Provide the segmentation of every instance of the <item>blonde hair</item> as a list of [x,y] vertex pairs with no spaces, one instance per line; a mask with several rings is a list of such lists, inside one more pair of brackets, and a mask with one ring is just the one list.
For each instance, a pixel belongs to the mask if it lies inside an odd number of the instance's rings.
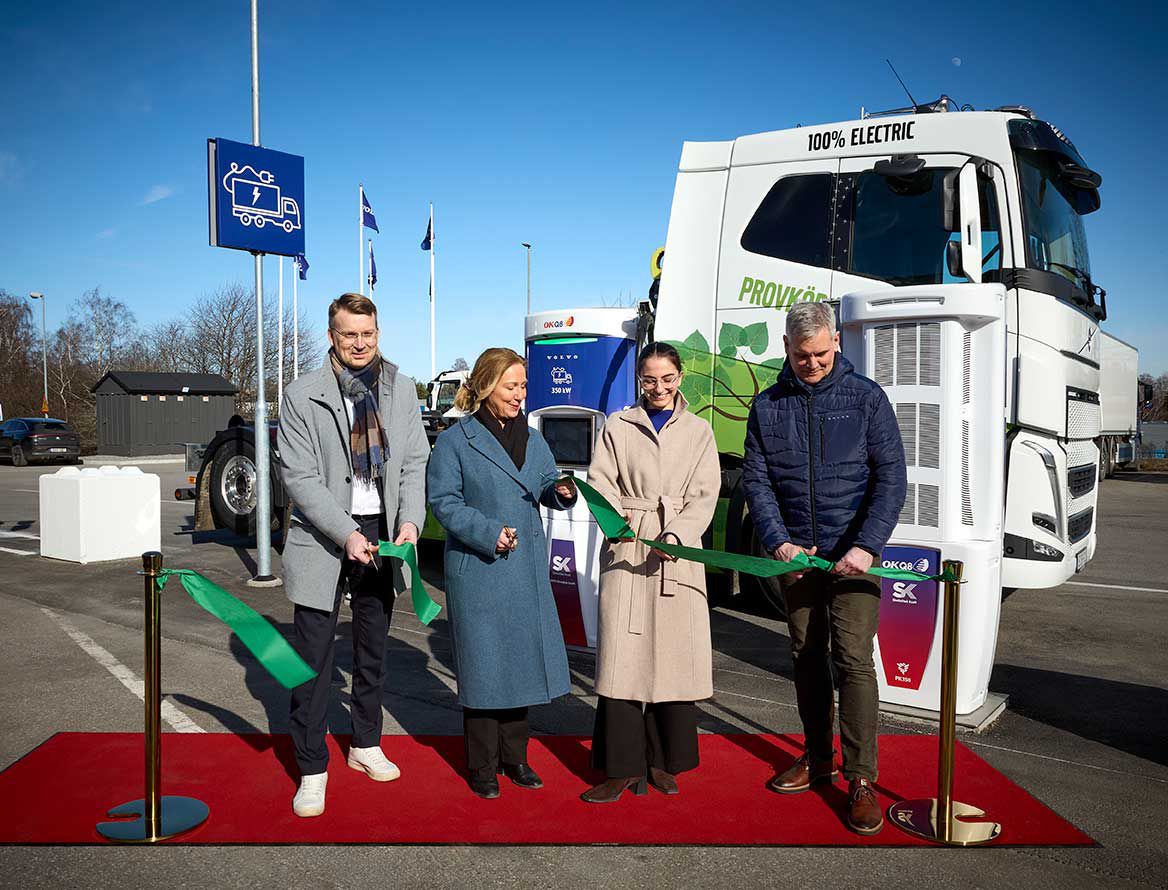
[[476,360],[468,380],[460,387],[455,399],[455,407],[459,410],[471,414],[475,413],[496,387],[506,371],[516,364],[522,364],[526,369],[526,360],[510,348],[495,347],[486,349]]

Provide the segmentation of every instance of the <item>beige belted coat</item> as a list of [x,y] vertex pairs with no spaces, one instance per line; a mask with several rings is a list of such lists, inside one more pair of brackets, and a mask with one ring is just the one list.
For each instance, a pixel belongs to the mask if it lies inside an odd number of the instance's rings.
[[[703,565],[689,561],[665,562],[641,542],[603,543],[601,563],[596,691],[599,696],[648,702],[695,701],[712,696],[712,645]],[[589,481],[625,517],[638,537],[651,540],[659,537],[691,547],[701,547],[701,538],[713,518],[720,489],[720,467],[711,425],[687,411],[684,397],[677,393],[674,413],[658,435],[641,404],[609,416],[589,470]]]

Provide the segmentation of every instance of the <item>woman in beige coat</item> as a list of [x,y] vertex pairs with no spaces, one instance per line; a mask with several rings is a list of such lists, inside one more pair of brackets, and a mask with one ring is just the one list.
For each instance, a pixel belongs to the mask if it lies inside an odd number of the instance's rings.
[[[601,557],[596,691],[599,699],[593,741],[593,765],[609,778],[581,796],[590,803],[614,802],[630,786],[636,794],[646,793],[646,780],[665,794],[678,793],[675,775],[698,766],[696,701],[712,696],[712,650],[703,565],[677,560],[640,542],[606,542]],[[720,487],[720,469],[712,429],[707,422],[688,412],[679,388],[683,371],[678,351],[664,343],[650,343],[638,355],[637,374],[643,396],[637,405],[609,416],[589,470],[589,480],[627,520],[639,539],[659,539],[697,548],[714,514]]]

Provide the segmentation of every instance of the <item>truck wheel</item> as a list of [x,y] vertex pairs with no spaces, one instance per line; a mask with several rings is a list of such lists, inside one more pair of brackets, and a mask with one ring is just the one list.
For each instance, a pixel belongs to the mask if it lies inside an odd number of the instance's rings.
[[293,230],[294,226],[291,220],[286,220],[282,223],[282,227],[285,232],[290,234]]
[[14,467],[24,467],[28,465],[28,461],[21,446],[12,446],[11,459]]
[[[785,602],[780,584],[780,576],[768,578],[751,577],[751,581],[764,601],[772,608],[779,617],[785,620],[787,616]],[[757,557],[766,558],[770,556],[765,550],[755,532],[752,522],[749,528],[749,540],[750,554]]]
[[257,229],[262,229],[266,224],[266,219],[261,216],[255,216],[255,225]]
[[[256,534],[257,477],[253,445],[249,442],[235,440],[227,442],[218,449],[211,467],[210,496],[211,507],[216,527],[229,529],[241,536],[250,537]],[[279,527],[274,520],[273,527]]]
[[246,226],[250,226],[252,221],[252,217],[248,214],[244,213],[239,216],[240,221],[242,225]]

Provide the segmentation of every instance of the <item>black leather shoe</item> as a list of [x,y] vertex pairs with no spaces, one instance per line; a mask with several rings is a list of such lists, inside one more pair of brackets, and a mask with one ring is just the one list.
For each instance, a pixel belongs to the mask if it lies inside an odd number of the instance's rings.
[[517,786],[529,789],[538,789],[543,787],[543,782],[536,772],[526,763],[512,764],[503,763],[498,769],[498,773],[506,776]]
[[494,799],[499,797],[500,793],[499,785],[495,776],[490,774],[484,775],[472,774],[469,780],[469,784],[472,792],[481,798],[486,799]]
[[659,791],[667,795],[675,795],[679,793],[679,789],[678,784],[674,775],[662,769],[655,767],[650,767],[648,775],[648,780],[649,784]]

